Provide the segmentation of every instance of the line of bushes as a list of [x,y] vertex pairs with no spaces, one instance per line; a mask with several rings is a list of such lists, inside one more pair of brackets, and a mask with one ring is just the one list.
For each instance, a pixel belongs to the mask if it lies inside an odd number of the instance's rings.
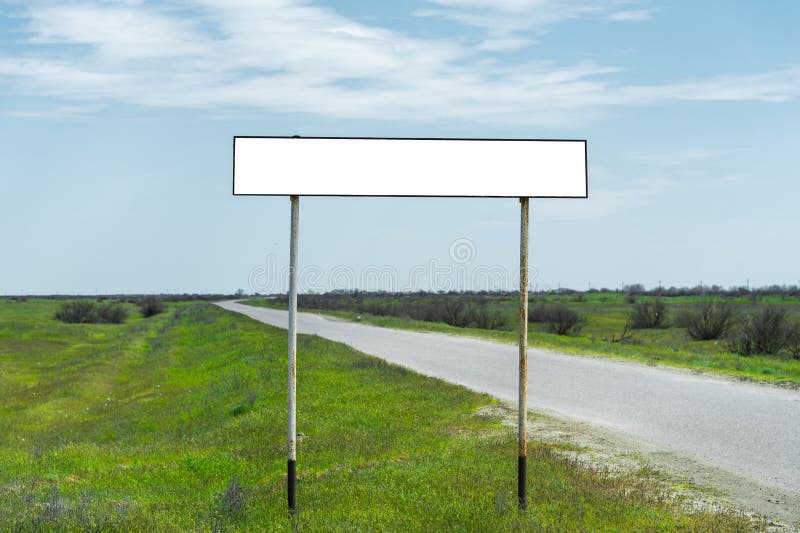
[[[708,300],[677,313],[673,321],[675,326],[686,328],[687,335],[695,341],[724,340],[727,350],[745,357],[758,354],[777,355],[783,352],[800,360],[800,323],[791,323],[787,309],[777,306],[764,306],[753,312],[741,315],[731,303],[723,300]],[[529,311],[529,322],[546,324],[547,331],[561,335],[578,335],[586,321],[579,313],[562,304],[539,304]],[[644,329],[667,328],[670,323],[670,309],[663,300],[654,299],[633,304],[628,316],[623,337],[629,337],[628,329]]]
[[[696,341],[720,340],[731,352],[746,356],[757,354],[773,355],[784,354],[800,359],[800,324],[792,324],[787,309],[780,307],[763,307],[754,312],[741,313],[733,303],[718,296],[689,307],[668,305],[662,298],[633,300],[622,336],[612,342],[633,342],[631,330],[665,328],[672,326],[685,328],[689,338]],[[491,295],[478,294],[373,293],[341,292],[299,295],[299,306],[306,309],[341,310],[383,316],[394,316],[432,322],[441,322],[454,326],[487,329],[507,329],[509,325],[506,315],[493,308]],[[558,303],[543,303],[530,307],[529,322],[544,324],[546,331],[560,335],[578,335],[586,323],[586,318],[566,305]],[[286,296],[274,299],[286,303]]]
[[[67,323],[97,323],[120,324],[125,322],[129,315],[128,309],[120,302],[98,302],[86,299],[64,302],[55,313],[55,319]],[[163,312],[165,308],[164,303],[157,298],[151,296],[140,299],[136,302],[140,309],[142,316],[146,318]]]
[[355,306],[355,311],[380,316],[394,316],[424,321],[437,322],[443,322],[449,325],[462,328],[471,327],[490,330],[503,329],[506,325],[506,317],[498,311],[491,309],[487,300],[465,300],[453,298],[446,299],[390,302],[372,301],[363,302]]
[[[791,322],[786,308],[775,306],[763,306],[753,312],[741,315],[731,303],[723,300],[707,300],[677,314],[674,322],[677,327],[685,327],[689,337],[695,341],[725,340],[728,350],[739,355],[748,356],[757,354],[776,355],[785,350],[794,358],[800,358],[800,324]],[[660,299],[635,303],[629,314],[628,322],[631,328],[635,329],[668,327],[669,313],[667,305]]]
[[[391,316],[431,322],[442,322],[455,327],[471,327],[490,330],[503,329],[507,324],[506,316],[501,312],[491,308],[489,299],[479,297],[470,299],[445,297],[427,298],[415,298],[411,297],[391,299],[385,298],[362,298],[359,294],[349,295],[298,295],[298,306],[305,309],[340,310],[382,316]],[[276,300],[286,303],[287,299],[283,297]]]

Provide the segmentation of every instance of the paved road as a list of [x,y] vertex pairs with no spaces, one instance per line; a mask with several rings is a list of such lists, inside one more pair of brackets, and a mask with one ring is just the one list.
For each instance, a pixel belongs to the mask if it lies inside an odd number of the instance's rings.
[[[800,494],[800,393],[771,387],[740,383],[658,368],[597,358],[577,357],[529,349],[529,406],[550,409],[565,415],[608,426],[653,443],[691,454],[738,474]],[[359,350],[429,375],[485,392],[514,404],[517,397],[517,346],[455,336],[397,330],[333,319],[318,315],[298,313],[299,333],[314,334],[347,344]],[[288,312],[222,301],[220,306],[282,328],[286,327]],[[302,376],[302,354],[298,355],[298,370]]]

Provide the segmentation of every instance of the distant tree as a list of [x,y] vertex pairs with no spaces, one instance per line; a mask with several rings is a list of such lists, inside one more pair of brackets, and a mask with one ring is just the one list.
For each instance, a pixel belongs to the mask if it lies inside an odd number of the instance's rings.
[[642,294],[646,292],[644,285],[640,283],[636,283],[627,286],[622,289],[627,292],[635,295]]

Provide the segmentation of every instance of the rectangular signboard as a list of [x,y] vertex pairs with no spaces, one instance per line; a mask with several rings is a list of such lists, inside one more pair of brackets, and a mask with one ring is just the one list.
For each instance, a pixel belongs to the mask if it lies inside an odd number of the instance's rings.
[[236,136],[234,140],[233,195],[365,196],[488,197],[539,197],[584,198],[588,197],[586,140],[355,138],[305,137],[252,137]]

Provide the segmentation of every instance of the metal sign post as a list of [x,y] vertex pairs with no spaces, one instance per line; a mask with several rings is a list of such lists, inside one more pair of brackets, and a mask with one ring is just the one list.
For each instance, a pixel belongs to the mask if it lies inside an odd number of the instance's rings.
[[528,236],[529,216],[529,201],[528,197],[521,197],[520,201],[521,213],[520,236],[520,262],[519,325],[519,374],[518,437],[518,500],[520,509],[525,509],[527,500],[526,495],[527,439],[527,361],[528,313],[528,254],[529,240]]
[[288,350],[288,509],[296,512],[296,375],[297,275],[299,196],[457,197],[518,198],[521,206],[520,246],[519,357],[518,501],[521,509],[526,508],[527,423],[528,242],[529,198],[588,198],[587,145],[586,140],[314,137],[284,136],[260,137],[238,136],[233,138],[233,195],[291,196],[291,211]]
[[297,282],[298,232],[299,210],[299,196],[293,194],[290,198],[291,204],[290,255],[289,282],[289,302],[288,345],[288,440],[287,444],[288,456],[287,472],[288,510],[293,513],[296,509],[296,372],[297,305]]

